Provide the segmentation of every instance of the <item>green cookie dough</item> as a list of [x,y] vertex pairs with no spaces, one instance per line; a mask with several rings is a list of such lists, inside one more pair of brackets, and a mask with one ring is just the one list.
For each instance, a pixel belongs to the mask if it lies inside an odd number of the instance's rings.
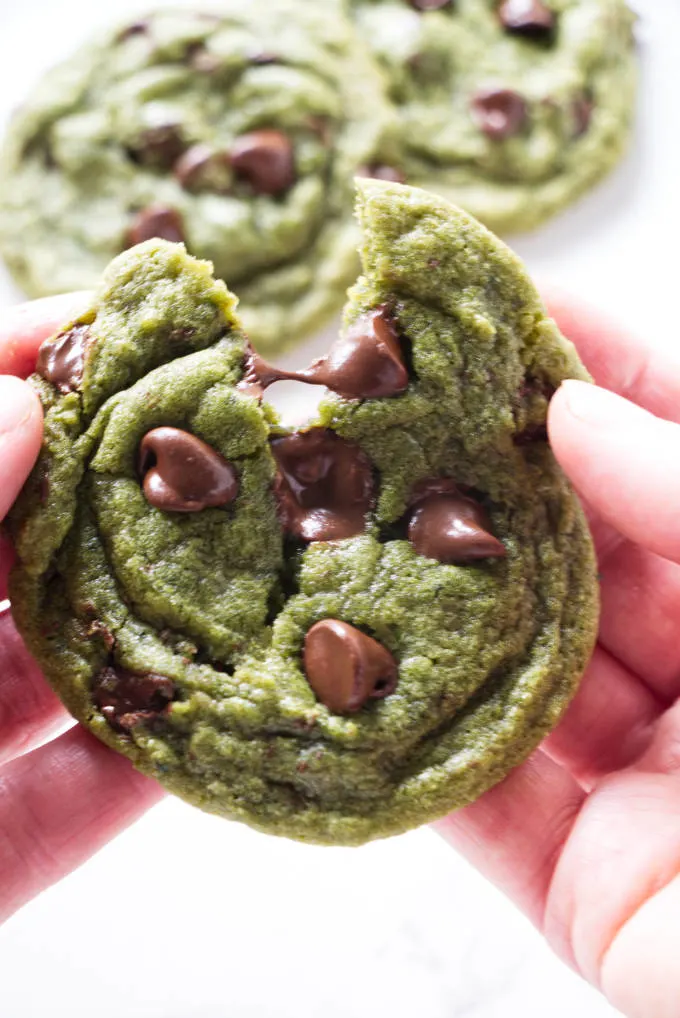
[[347,0],[361,32],[389,77],[391,96],[400,113],[401,170],[409,183],[429,188],[453,201],[500,233],[531,229],[563,209],[604,176],[620,159],[629,137],[634,110],[637,72],[632,31],[634,16],[622,0],[454,0],[439,4],[425,0]]
[[[107,270],[88,312],[42,348],[39,366],[62,386],[33,375],[45,412],[45,440],[39,461],[10,520],[19,561],[10,582],[15,622],[46,675],[76,718],[173,792],[202,808],[268,832],[311,842],[350,845],[405,831],[474,800],[528,755],[559,719],[574,692],[594,645],[598,608],[593,549],[584,514],[544,437],[548,396],[566,377],[588,378],[578,358],[546,313],[518,258],[481,225],[442,199],[401,185],[364,181],[359,199],[364,274],[350,293],[345,325],[347,336],[372,312],[392,315],[409,377],[402,394],[356,400],[328,394],[313,427],[334,431],[338,448],[354,442],[372,465],[376,496],[355,537],[305,543],[284,534],[272,448],[284,432],[252,383],[252,361],[228,291],[180,246],[153,240],[118,257]],[[230,463],[239,485],[235,502],[195,512],[164,511],[151,504],[140,481],[139,444],[159,426],[189,431]],[[399,666],[396,687],[351,713],[336,713],[317,698],[303,667],[303,645],[312,625],[337,619],[379,642]],[[450,565],[419,553],[402,528],[415,487],[451,479],[481,504],[506,556]],[[157,683],[148,710],[114,724],[101,696],[103,675],[115,699],[124,674],[131,689]],[[84,347],[83,366],[63,354],[74,336]]]
[[[386,104],[382,77],[334,0],[317,5],[291,0],[224,0],[218,15],[177,10],[156,13],[89,45],[48,75],[14,118],[0,158],[0,249],[20,286],[32,297],[94,286],[109,261],[133,241],[157,236],[184,241],[194,255],[212,260],[217,274],[239,289],[243,324],[261,349],[278,350],[321,326],[341,305],[347,287],[356,277],[358,236],[352,217],[354,173],[370,162],[390,112]],[[266,151],[243,151],[243,139],[260,132],[278,132]],[[290,176],[285,141],[292,143],[295,181]]]

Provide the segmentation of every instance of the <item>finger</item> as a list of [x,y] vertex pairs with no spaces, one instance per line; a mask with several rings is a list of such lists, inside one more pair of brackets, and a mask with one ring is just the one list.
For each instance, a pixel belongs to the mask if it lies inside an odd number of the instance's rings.
[[83,291],[29,302],[3,311],[0,317],[0,374],[13,374],[25,379],[34,369],[38,349],[44,340],[74,319],[86,309],[91,298],[89,292]]
[[680,701],[666,711],[655,730],[654,736],[646,750],[634,765],[635,771],[680,775]]
[[603,649],[598,646],[586,671],[577,694],[558,727],[544,742],[541,748],[566,769],[588,790],[604,776],[627,766],[640,757],[652,741],[655,726],[663,712],[663,705],[640,680]]
[[680,566],[625,540],[600,566],[601,578],[600,586],[602,606],[599,641],[627,668],[643,678],[655,695],[667,705],[680,695]]
[[8,765],[0,774],[0,871],[2,878],[0,893],[0,921],[4,920],[31,898],[76,868],[121,830],[136,819],[163,795],[160,786],[135,771],[126,759],[110,750],[77,725],[66,734]]
[[603,520],[632,541],[660,555],[680,562],[680,472],[676,469],[680,458],[680,426],[658,418],[616,395],[583,382],[566,381],[551,400],[548,420],[551,445],[559,461],[575,485]]
[[539,751],[521,766],[512,771],[506,779],[471,805],[454,812],[434,826],[485,875],[513,899],[540,929],[542,924],[546,898],[557,859],[585,797],[584,792],[573,778],[556,763]]
[[4,517],[16,498],[33,466],[38,455],[42,439],[42,411],[38,397],[28,384],[11,376],[0,376],[0,521]]
[[631,334],[607,320],[595,310],[574,304],[563,296],[549,294],[547,300],[549,310],[561,330],[575,345],[581,357],[597,384],[631,400],[658,416],[673,421],[680,422],[680,352],[672,349],[662,349]]
[[67,720],[68,714],[44,678],[40,669],[28,653],[14,626],[10,614],[6,613],[0,619],[0,765],[27,752],[48,737],[50,733]]

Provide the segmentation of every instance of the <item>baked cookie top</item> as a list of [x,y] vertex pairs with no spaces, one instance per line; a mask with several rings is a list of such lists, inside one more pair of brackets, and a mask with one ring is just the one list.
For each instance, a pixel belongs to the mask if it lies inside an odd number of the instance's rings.
[[400,114],[399,143],[402,153],[394,177],[440,192],[500,233],[530,229],[565,207],[613,167],[625,147],[635,107],[636,63],[632,30],[634,16],[622,0],[346,0],[362,34],[388,76],[391,96]]
[[550,320],[518,258],[474,220],[437,197],[407,187],[366,180],[360,187],[363,275],[351,293],[342,336],[328,354],[300,376],[331,388],[314,423],[298,433],[283,430],[264,400],[265,386],[285,375],[255,353],[238,324],[231,295],[178,245],[152,240],[118,257],[107,270],[89,311],[42,347],[34,381],[46,414],[44,450],[10,521],[18,555],[10,592],[17,625],[49,679],[74,715],[111,746],[191,803],[270,832],[313,842],[353,844],[406,830],[473,800],[524,758],[562,715],[591,653],[598,616],[593,550],[582,510],[545,441],[548,397],[565,377],[587,377],[574,351]]
[[346,287],[356,278],[358,237],[352,218],[354,174],[370,163],[390,113],[385,103],[383,78],[335,0],[316,5],[292,0],[225,0],[216,14],[176,10],[159,11],[91,43],[45,77],[14,118],[0,160],[0,248],[21,286],[32,296],[93,287],[110,260],[124,249],[153,236],[183,242],[194,255],[212,260],[217,274],[238,290],[247,331],[262,349],[279,349],[316,328],[342,304]]

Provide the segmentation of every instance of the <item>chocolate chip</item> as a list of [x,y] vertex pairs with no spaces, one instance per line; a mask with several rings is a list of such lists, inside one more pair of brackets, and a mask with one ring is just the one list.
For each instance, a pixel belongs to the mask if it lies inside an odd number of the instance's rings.
[[415,505],[408,524],[408,538],[418,554],[446,563],[463,563],[480,559],[505,557],[507,553],[503,544],[490,533],[490,523],[484,510],[477,502],[461,494],[454,482],[447,479],[437,479],[420,485],[415,489],[411,500]]
[[374,501],[374,484],[372,466],[368,458],[357,445],[341,438],[330,430],[315,428],[272,440],[271,446],[279,471],[275,485],[280,518],[285,531],[292,536],[308,542],[340,540],[362,534],[366,526],[366,516]]
[[230,166],[230,158],[227,152],[216,151],[204,144],[197,144],[188,149],[177,162],[174,167],[174,175],[186,190],[193,191],[208,189],[217,193],[228,193],[232,182],[232,174]]
[[327,356],[315,362],[301,376],[302,380],[326,386],[345,398],[374,398],[395,396],[408,389],[409,377],[403,359],[399,337],[392,317],[384,306],[360,317],[350,326],[345,335],[334,344]]
[[590,125],[591,120],[594,107],[594,103],[591,97],[585,94],[575,99],[572,106],[575,125],[575,137],[581,137],[586,133]]
[[358,712],[368,701],[383,698],[394,692],[398,679],[398,666],[391,653],[381,644],[358,629],[342,621],[327,619],[314,624],[306,634],[303,656],[304,669],[309,683],[319,701],[335,714],[348,714]]
[[143,478],[144,494],[151,505],[165,512],[197,512],[209,507],[229,505],[236,497],[239,485],[234,467],[209,445],[188,432],[173,427],[161,427],[148,432],[140,443],[139,470]]
[[357,171],[357,176],[383,180],[389,182],[402,184],[406,183],[406,175],[399,169],[390,165],[374,163],[369,165],[360,167]]
[[232,167],[239,178],[246,182],[256,194],[276,196],[286,191],[294,184],[296,177],[293,147],[289,138],[278,130],[260,130],[238,137],[232,146],[230,155]]
[[360,317],[334,345],[326,356],[312,363],[310,367],[300,372],[293,372],[277,369],[251,350],[246,364],[246,376],[239,388],[258,398],[269,385],[282,380],[300,381],[315,385],[323,385],[342,396],[351,399],[388,397],[400,394],[408,388],[409,378],[403,358],[399,336],[393,319],[386,306],[381,307]]
[[484,133],[494,140],[504,140],[518,134],[527,119],[527,104],[521,95],[509,89],[489,89],[477,92],[472,99],[471,108],[473,116]]
[[103,715],[111,727],[118,731],[127,733],[138,725],[155,719],[165,712],[176,695],[175,683],[167,677],[153,673],[140,675],[120,667],[108,666],[101,670],[95,678],[93,686],[93,702]]
[[63,394],[78,390],[82,381],[86,352],[91,341],[90,327],[86,325],[77,325],[42,344],[38,353],[36,372],[53,385]]
[[453,6],[453,0],[408,0],[413,8],[420,11],[436,10],[448,7]]
[[540,0],[505,0],[501,4],[498,11],[499,17],[504,27],[508,32],[541,39],[550,38],[554,30],[556,18],[553,12]]
[[171,167],[185,150],[186,144],[182,126],[177,123],[167,123],[145,129],[134,143],[128,147],[128,151],[135,162],[145,166],[167,169]]
[[126,245],[130,247],[148,240],[156,238],[164,239],[173,242],[183,242],[185,238],[182,219],[178,211],[170,207],[162,205],[153,205],[139,211],[136,215],[126,235]]

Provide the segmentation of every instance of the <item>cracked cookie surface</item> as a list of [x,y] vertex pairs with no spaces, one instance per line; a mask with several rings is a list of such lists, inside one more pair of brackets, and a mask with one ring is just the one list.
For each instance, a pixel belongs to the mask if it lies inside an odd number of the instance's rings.
[[[262,398],[276,371],[252,353],[226,288],[178,245],[153,240],[118,257],[107,270],[89,311],[43,347],[34,381],[46,413],[45,441],[39,462],[10,521],[18,554],[11,590],[14,615],[28,645],[72,713],[104,741],[189,802],[266,831],[317,843],[354,844],[406,830],[473,800],[522,760],[558,720],[574,692],[592,649],[598,617],[593,547],[580,505],[553,457],[543,433],[549,395],[565,377],[587,377],[577,357],[546,313],[518,258],[479,224],[441,199],[414,189],[372,181],[360,185],[363,275],[350,293],[343,336],[327,357],[309,369],[312,379],[333,386],[309,429],[287,434]],[[361,396],[360,378],[381,395]]]

